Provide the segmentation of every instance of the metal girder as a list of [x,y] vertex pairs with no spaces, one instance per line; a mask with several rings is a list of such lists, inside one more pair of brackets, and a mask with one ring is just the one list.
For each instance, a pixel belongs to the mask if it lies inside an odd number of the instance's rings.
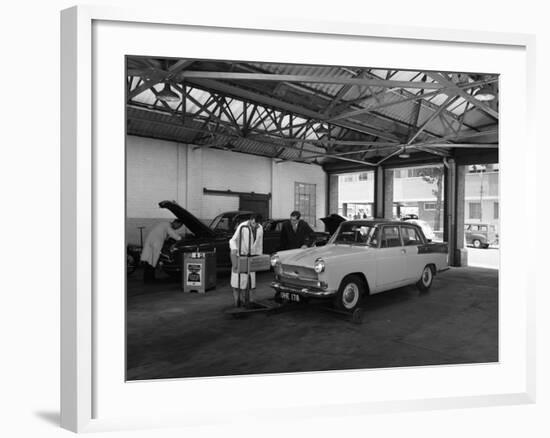
[[499,147],[499,144],[488,143],[421,143],[417,145],[413,144],[409,146],[433,147],[442,148],[470,148],[475,149],[473,148],[484,149],[495,149]]
[[[365,114],[384,108],[395,105],[419,100],[424,100],[429,97],[433,97],[446,91],[446,88],[435,91],[433,91],[419,95],[414,95],[407,98],[389,102],[382,103],[378,105],[346,112],[330,117],[327,121],[331,122],[346,118],[352,118],[358,115]],[[499,79],[493,79],[481,81],[464,85],[456,85],[462,89],[467,89],[483,85],[497,81]],[[369,97],[354,103],[360,103],[364,104],[369,103],[372,99]],[[387,90],[388,93],[393,90]],[[381,94],[387,94],[385,92]]]
[[407,145],[410,145],[427,127],[447,106],[457,99],[457,95],[452,95],[447,98],[440,106],[438,110],[433,113],[412,136],[407,142]]
[[179,76],[184,79],[210,79],[260,81],[294,82],[309,83],[323,83],[349,85],[369,86],[395,88],[441,89],[446,87],[438,83],[430,83],[426,84],[421,82],[397,81],[378,79],[371,79],[351,77],[332,77],[326,76],[281,74],[261,73],[243,73],[207,71],[185,71]]
[[186,68],[193,64],[195,60],[179,60],[166,71],[152,67],[151,66],[152,77],[149,79],[144,79],[144,83],[130,92],[127,97],[127,100],[130,100],[140,94],[146,90],[151,88],[155,85],[159,83],[172,78]]
[[[209,79],[194,79],[186,81],[203,89],[209,90],[209,89],[228,94],[232,96],[275,108],[297,114],[301,116],[323,122],[325,118],[321,113],[268,96],[232,85]],[[337,126],[345,127],[352,130],[383,138],[387,140],[400,141],[396,136],[361,124],[345,121],[346,122],[333,123]]]
[[432,147],[427,147],[419,145],[411,145],[407,147],[409,148],[413,148],[422,151],[427,152],[431,154],[443,157],[449,157],[452,155],[447,151],[440,151],[436,149],[430,148]]
[[498,120],[499,116],[498,112],[493,109],[487,105],[476,99],[472,96],[467,93],[450,79],[443,74],[438,73],[434,72],[426,72],[426,74],[430,76],[434,80],[458,93],[461,97],[479,109],[485,112],[494,118]]

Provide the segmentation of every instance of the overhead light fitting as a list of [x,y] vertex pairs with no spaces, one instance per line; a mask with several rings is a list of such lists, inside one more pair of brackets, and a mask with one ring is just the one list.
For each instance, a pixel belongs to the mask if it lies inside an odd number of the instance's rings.
[[491,86],[486,85],[481,88],[474,94],[474,98],[479,101],[491,101],[495,99],[496,95]]
[[164,84],[164,89],[158,93],[156,97],[160,100],[166,102],[178,102],[180,99],[179,95],[174,92],[171,88],[168,82]]
[[410,152],[409,154],[405,148],[404,147],[400,154],[399,152],[399,154],[398,157],[404,159],[410,158]]

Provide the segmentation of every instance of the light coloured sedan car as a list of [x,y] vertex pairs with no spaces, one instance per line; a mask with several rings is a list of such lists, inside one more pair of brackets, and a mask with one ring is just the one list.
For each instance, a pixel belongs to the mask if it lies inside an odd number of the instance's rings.
[[300,302],[312,298],[330,298],[338,309],[352,311],[356,309],[365,295],[378,293],[408,285],[415,285],[422,291],[426,291],[431,287],[434,276],[439,272],[448,268],[447,243],[428,243],[419,225],[401,221],[369,220],[355,220],[343,222],[325,246],[277,252],[272,257],[271,262],[275,272],[275,280],[271,285],[275,292],[275,300]]
[[433,229],[429,223],[423,220],[417,219],[411,219],[405,218],[407,219],[402,219],[410,223],[420,226],[425,237],[428,241],[430,241],[434,240],[435,236]]

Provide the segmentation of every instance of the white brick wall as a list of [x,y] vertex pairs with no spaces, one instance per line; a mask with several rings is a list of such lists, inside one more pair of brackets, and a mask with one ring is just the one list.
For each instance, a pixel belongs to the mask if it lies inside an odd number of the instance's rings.
[[272,210],[272,217],[277,218],[287,218],[295,208],[295,182],[300,182],[314,184],[316,185],[316,216],[317,222],[315,228],[318,230],[324,230],[324,225],[319,219],[326,216],[326,201],[327,179],[326,173],[320,166],[289,162],[274,163],[272,182],[273,187]]
[[271,159],[263,157],[213,149],[205,149],[203,153],[203,173],[204,177],[203,182],[205,188],[217,190],[225,190],[229,189],[235,191],[246,192],[267,193],[271,192]]
[[238,196],[204,195],[203,188],[215,190],[228,190],[244,192],[272,193],[270,212],[271,217],[287,217],[294,208],[294,182],[316,183],[317,210],[317,228],[323,230],[324,226],[318,219],[326,215],[326,174],[319,166],[288,162],[276,163],[268,158],[232,152],[197,148],[193,146],[160,140],[127,136],[127,241],[136,241],[136,227],[140,225],[140,220],[149,226],[155,219],[172,218],[171,213],[158,208],[158,202],[165,199],[174,200],[201,219],[211,219],[221,212],[238,209]]
[[173,215],[158,208],[158,202],[165,199],[176,200],[185,205],[185,197],[180,197],[180,188],[178,184],[181,177],[180,173],[183,146],[176,143],[131,136],[127,136],[126,170],[127,186],[127,217],[152,218],[169,217]]

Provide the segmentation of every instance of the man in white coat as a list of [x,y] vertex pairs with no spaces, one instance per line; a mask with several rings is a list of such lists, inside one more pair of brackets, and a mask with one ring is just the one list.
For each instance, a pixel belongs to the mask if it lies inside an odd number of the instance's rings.
[[[248,288],[248,276],[245,272],[239,275],[237,271],[237,258],[240,249],[240,255],[244,256],[249,255],[259,255],[263,253],[263,228],[260,223],[263,218],[258,214],[253,214],[250,219],[238,225],[233,236],[229,242],[231,253],[232,268],[231,279],[231,286],[233,289],[234,305],[238,307],[242,304],[247,304],[244,294],[244,290]],[[251,299],[252,290],[256,288],[256,280],[255,271],[250,274],[250,294],[247,301]]]
[[161,250],[166,239],[170,237],[176,240],[181,240],[181,236],[178,231],[182,227],[183,223],[180,219],[176,219],[171,222],[160,222],[155,225],[147,235],[141,255],[141,261],[145,263],[144,270],[144,282],[148,283],[154,281],[154,274],[160,256]]

